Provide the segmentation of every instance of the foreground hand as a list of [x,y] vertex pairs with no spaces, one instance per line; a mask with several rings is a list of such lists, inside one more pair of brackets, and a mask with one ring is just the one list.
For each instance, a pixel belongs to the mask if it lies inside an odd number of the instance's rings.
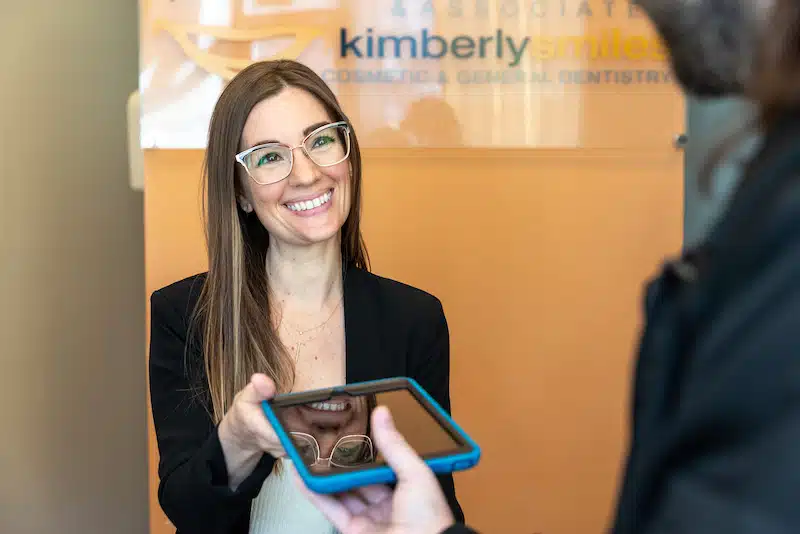
[[316,494],[307,489],[301,480],[297,477],[300,487],[310,500],[331,522],[343,534],[440,534],[454,523],[454,518],[436,477],[409,445],[395,427],[388,409],[384,407],[377,407],[372,414],[372,424],[377,447],[397,476],[398,482],[394,491],[387,486],[368,486],[342,495],[334,496]]
[[265,374],[254,374],[248,384],[235,397],[232,405],[219,424],[218,433],[229,475],[229,484],[234,490],[252,471],[265,451],[276,458],[285,455],[284,449],[267,419],[261,405],[262,401],[272,398],[276,389],[273,382]]

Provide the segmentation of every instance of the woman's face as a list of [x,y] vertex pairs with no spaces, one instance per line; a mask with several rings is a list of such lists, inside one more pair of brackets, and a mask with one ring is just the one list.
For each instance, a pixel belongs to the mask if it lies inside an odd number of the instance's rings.
[[[288,176],[279,182],[263,185],[258,184],[242,171],[240,177],[244,194],[237,200],[246,212],[254,212],[269,233],[272,240],[287,244],[305,246],[327,241],[336,236],[346,220],[350,210],[351,167],[348,159],[332,166],[320,167],[311,160],[300,147],[292,151],[293,165]],[[276,142],[291,147],[299,146],[309,133],[320,126],[334,122],[319,101],[309,93],[289,86],[274,97],[263,100],[253,108],[244,126],[239,150],[267,143]]]

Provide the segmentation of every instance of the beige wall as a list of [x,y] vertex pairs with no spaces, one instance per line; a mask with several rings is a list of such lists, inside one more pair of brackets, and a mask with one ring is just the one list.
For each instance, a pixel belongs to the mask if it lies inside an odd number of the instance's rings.
[[0,251],[0,430],[0,531],[4,534],[144,534],[148,526],[145,414],[144,317],[142,195],[127,188],[125,104],[128,94],[137,87],[137,2],[113,0],[4,0],[0,9]]

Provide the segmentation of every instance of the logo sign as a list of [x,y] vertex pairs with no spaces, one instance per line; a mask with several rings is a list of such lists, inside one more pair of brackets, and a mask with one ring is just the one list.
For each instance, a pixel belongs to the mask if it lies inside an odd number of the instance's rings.
[[140,86],[142,101],[141,143],[144,148],[204,148],[212,109],[225,84],[242,69],[256,61],[283,58],[297,59],[314,69],[335,91],[365,147],[427,146],[432,147],[541,147],[562,148],[586,146],[587,106],[624,106],[621,99],[653,100],[653,107],[676,92],[663,46],[642,15],[625,0],[148,0],[141,3],[142,48]]

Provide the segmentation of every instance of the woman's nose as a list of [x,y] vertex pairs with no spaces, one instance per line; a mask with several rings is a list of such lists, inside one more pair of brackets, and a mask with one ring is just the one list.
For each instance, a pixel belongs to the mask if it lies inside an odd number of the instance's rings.
[[319,169],[316,164],[312,161],[301,147],[293,149],[293,166],[289,178],[291,183],[295,185],[301,185],[310,184],[317,180],[319,176]]
[[333,453],[333,449],[338,439],[338,433],[333,432],[319,432],[316,437],[320,448],[320,458],[330,458]]

